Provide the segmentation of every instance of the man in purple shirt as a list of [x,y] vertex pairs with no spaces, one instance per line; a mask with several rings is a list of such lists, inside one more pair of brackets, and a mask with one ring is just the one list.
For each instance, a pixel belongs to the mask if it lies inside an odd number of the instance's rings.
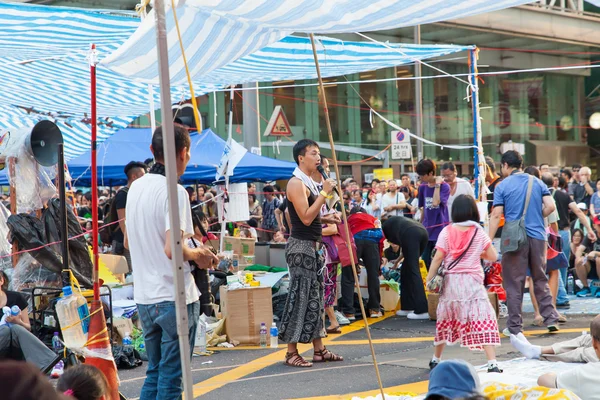
[[450,186],[444,182],[442,176],[436,176],[436,165],[434,161],[428,159],[424,159],[419,161],[416,167],[416,171],[423,183],[420,185],[418,195],[418,206],[421,210],[421,221],[427,230],[429,237],[429,242],[422,256],[428,271],[431,263],[431,254],[434,248],[441,230],[449,223],[449,219],[447,203],[450,195]]

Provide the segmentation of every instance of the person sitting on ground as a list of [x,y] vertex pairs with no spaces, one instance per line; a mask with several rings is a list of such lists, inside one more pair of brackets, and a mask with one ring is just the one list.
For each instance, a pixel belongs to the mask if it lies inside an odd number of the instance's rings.
[[511,335],[510,339],[512,345],[528,359],[543,359],[554,362],[581,363],[592,363],[600,361],[593,346],[592,336],[588,334],[584,334],[570,340],[559,342],[549,346],[541,346],[533,345],[523,336],[519,336]]
[[[577,275],[583,286],[583,287],[577,294],[578,297],[589,297],[592,293],[588,283],[588,279],[599,279],[600,275],[600,238],[595,241],[591,241],[589,237],[585,237],[581,243],[577,248],[575,254],[575,267]],[[593,226],[597,233],[597,236],[600,236],[600,220],[596,219]],[[600,297],[600,292],[596,292],[596,297]]]
[[473,366],[465,361],[459,360],[450,360],[442,362],[431,372],[426,400],[450,400],[454,399],[483,400],[486,398],[480,393],[480,380]]
[[570,251],[569,268],[574,270],[575,266],[575,256],[577,249],[581,244],[583,242],[584,234],[582,230],[581,229],[577,229],[573,231],[570,244],[570,248],[571,252]]
[[31,328],[27,310],[28,306],[27,298],[20,293],[7,290],[9,282],[8,278],[4,271],[0,271],[0,308],[18,306],[21,310],[19,315],[6,317],[7,324],[0,326],[0,360],[11,359],[22,359],[35,365],[45,374],[49,373],[56,364],[62,359],[61,354],[57,355],[35,336],[30,331]]
[[258,226],[258,222],[254,219],[249,219],[246,224],[241,227],[240,233],[240,237],[249,238],[253,238],[256,242],[258,239],[258,235],[256,229]]
[[286,243],[287,241],[285,236],[280,230],[273,235],[273,238],[272,243]]
[[479,212],[474,198],[470,195],[460,194],[454,201],[451,215],[453,223],[442,230],[436,244],[436,250],[427,279],[428,285],[436,275],[443,261],[445,275],[440,293],[437,315],[434,356],[429,365],[432,370],[440,361],[445,346],[458,343],[472,350],[484,350],[488,361],[488,372],[501,372],[496,361],[495,346],[501,346],[496,315],[489,301],[488,294],[484,285],[484,275],[480,259],[497,261],[497,252],[491,244],[491,240],[481,226]]
[[[586,237],[589,233],[589,231],[581,221],[580,219],[576,219],[571,221],[570,225],[571,235],[577,229],[581,229]],[[593,222],[589,215],[589,211],[587,205],[584,203],[579,203],[575,205],[581,212],[584,216],[584,220],[587,220],[590,226],[592,226]]]
[[57,383],[57,391],[77,400],[104,400],[109,398],[109,386],[105,376],[99,369],[92,365],[80,364],[66,370]]
[[[571,391],[582,399],[589,400],[600,400],[600,392],[598,389],[600,386],[600,374],[598,374],[598,363],[588,363],[576,368],[572,368],[559,374],[549,373],[540,376],[538,380],[538,385],[553,388],[566,389]],[[600,357],[600,316],[596,316],[592,321],[590,325],[590,333],[592,341],[592,346],[597,356]]]

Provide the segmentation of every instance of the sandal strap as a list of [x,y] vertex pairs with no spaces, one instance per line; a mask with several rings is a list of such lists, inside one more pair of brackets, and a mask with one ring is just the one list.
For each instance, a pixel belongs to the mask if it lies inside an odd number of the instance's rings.
[[[314,355],[322,358],[323,360],[328,361],[340,361],[344,359],[340,356],[330,351],[325,347],[323,347],[323,349],[318,351],[314,351]],[[326,357],[327,354],[329,354],[329,358]]]
[[[301,356],[299,354],[297,350],[296,352],[290,353],[286,353],[286,362],[291,365],[296,366],[307,365],[312,364],[306,360]],[[294,357],[294,359],[290,364],[289,360],[293,359]]]

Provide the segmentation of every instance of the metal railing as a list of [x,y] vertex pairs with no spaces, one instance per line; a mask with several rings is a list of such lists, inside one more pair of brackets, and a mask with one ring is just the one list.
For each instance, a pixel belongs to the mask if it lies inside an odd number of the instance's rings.
[[530,4],[532,6],[537,7],[551,11],[556,11],[570,13],[579,14],[584,15],[584,0],[539,0],[538,2]]

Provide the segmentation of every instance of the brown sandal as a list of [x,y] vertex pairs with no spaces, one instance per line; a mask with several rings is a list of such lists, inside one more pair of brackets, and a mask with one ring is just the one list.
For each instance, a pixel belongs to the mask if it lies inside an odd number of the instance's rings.
[[[315,350],[314,353],[313,359],[313,363],[330,362],[338,362],[343,361],[343,357],[335,354],[330,351],[325,347],[323,347],[323,349],[319,351]],[[316,360],[314,357],[320,357],[320,360]]]
[[301,356],[299,355],[298,351],[296,351],[292,353],[287,352],[285,358],[285,365],[293,367],[306,368],[312,367],[313,364],[311,362],[307,361]]
[[329,334],[341,334],[342,332],[340,328],[340,326],[336,326],[338,327],[331,327],[326,329],[326,333]]

